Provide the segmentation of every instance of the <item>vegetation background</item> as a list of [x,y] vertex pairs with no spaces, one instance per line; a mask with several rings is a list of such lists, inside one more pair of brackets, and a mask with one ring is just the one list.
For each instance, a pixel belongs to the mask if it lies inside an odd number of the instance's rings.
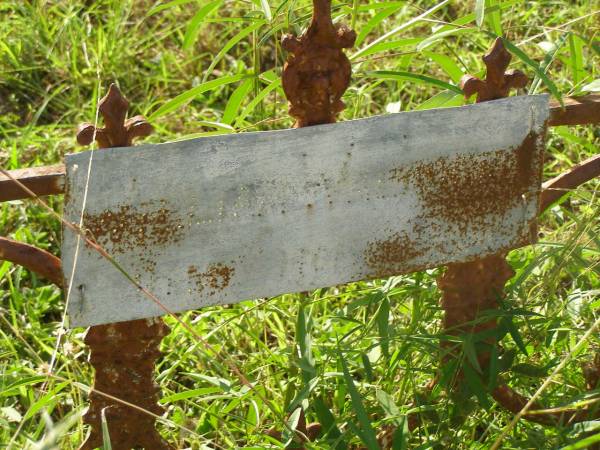
[[[322,437],[309,448],[324,449],[363,444],[387,425],[398,427],[395,448],[428,449],[488,449],[512,417],[487,400],[485,391],[454,403],[440,387],[425,395],[424,387],[439,371],[441,331],[439,293],[434,283],[441,270],[430,271],[318,290],[307,295],[289,295],[190,312],[181,316],[218,351],[214,355],[169,317],[173,331],[163,342],[164,355],[155,371],[169,419],[159,426],[164,436],[179,448],[282,448],[263,433],[272,426],[281,429],[291,405],[305,404],[309,421],[328,414],[341,434],[337,443]],[[279,80],[285,56],[279,43],[284,32],[300,33],[310,20],[311,6],[308,0],[135,1],[131,0],[5,0],[0,3],[0,164],[7,169],[60,162],[65,153],[80,151],[74,140],[77,123],[95,120],[97,103],[111,81],[117,82],[132,104],[130,114],[145,114],[157,129],[149,142],[292,126]],[[340,120],[465,103],[456,86],[463,73],[483,74],[482,57],[496,34],[504,34],[512,42],[513,64],[534,79],[528,91],[569,95],[599,90],[600,4],[599,0],[372,1],[334,1],[334,17],[358,31],[356,47],[348,51],[354,72]],[[510,253],[509,259],[517,274],[509,284],[503,315],[513,323],[517,332],[503,338],[504,375],[519,392],[530,395],[596,320],[600,312],[600,263],[599,182],[593,181],[572,193],[567,201],[542,215],[540,243]],[[80,419],[92,379],[82,329],[66,330],[52,373],[47,373],[61,330],[64,302],[61,290],[21,268],[0,261],[0,448],[76,449],[87,432]],[[0,234],[59,253],[60,225],[51,214],[29,200],[0,204]],[[504,449],[586,448],[591,440],[600,440],[600,422],[553,428],[520,421],[503,442]],[[593,127],[556,127],[549,132],[545,178],[551,177],[598,151],[600,131]],[[580,365],[599,351],[600,337],[596,333],[543,394],[544,406],[572,406],[586,397]],[[410,433],[404,428],[406,415],[417,407],[424,411],[428,424]],[[262,396],[244,387],[223,361],[228,357],[255,383]],[[47,198],[48,203],[60,213],[62,197]],[[598,390],[587,394],[586,399],[598,402]]]

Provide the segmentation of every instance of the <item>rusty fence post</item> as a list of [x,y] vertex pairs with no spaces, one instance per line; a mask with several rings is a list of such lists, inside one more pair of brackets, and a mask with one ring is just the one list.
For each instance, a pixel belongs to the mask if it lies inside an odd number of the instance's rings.
[[[499,308],[501,299],[505,297],[504,288],[507,281],[514,276],[514,271],[506,260],[506,254],[502,253],[471,261],[448,265],[444,274],[438,278],[437,283],[442,293],[441,306],[444,311],[443,327],[445,334],[457,336],[467,333],[477,333],[495,329],[497,325],[495,317],[485,321],[481,319],[481,313],[486,310],[495,310]],[[461,86],[467,98],[477,94],[476,102],[481,102],[507,97],[511,88],[524,88],[528,82],[527,76],[518,71],[506,71],[511,59],[510,53],[505,49],[501,38],[497,38],[488,54],[482,58],[487,68],[486,80],[482,80],[466,74],[461,81]],[[591,410],[564,410],[542,414],[523,414],[524,419],[547,425],[586,420],[600,416],[600,411],[590,414]],[[499,384],[493,388],[491,395],[502,407],[517,414],[525,405],[529,399],[519,394],[500,380]],[[584,375],[589,386],[597,386],[593,382],[600,375],[600,356],[594,363],[585,366]],[[478,364],[484,369],[488,367],[490,360],[490,352],[486,349],[477,351]],[[458,389],[464,377],[460,371],[457,378],[450,386],[451,390]],[[448,343],[444,347],[449,353],[442,358],[446,362],[454,358],[455,354]],[[551,192],[542,191],[542,204],[546,206],[551,201],[544,197],[557,196]],[[487,348],[498,345],[495,337],[488,337],[485,341]],[[578,173],[574,175],[585,179],[585,174]],[[540,404],[535,404],[532,409],[541,409]],[[553,183],[561,185],[561,179]]]
[[[282,47],[289,52],[282,73],[282,85],[289,104],[289,113],[296,121],[292,128],[300,128],[316,125],[336,123],[338,114],[346,107],[341,99],[350,83],[351,75],[351,64],[342,49],[353,47],[357,33],[343,25],[334,26],[331,15],[331,0],[313,0],[313,16],[310,24],[300,37],[288,34],[282,38]],[[300,416],[298,424],[296,441],[290,449],[304,449],[304,442],[315,440],[321,432],[321,424],[316,422],[307,424],[304,411],[300,405]],[[282,436],[281,432],[271,428],[267,433],[281,441]]]
[[[80,450],[90,450],[103,445],[101,418],[103,410],[107,422],[113,450],[128,450],[135,448],[169,450],[174,449],[163,440],[155,428],[155,416],[165,412],[158,404],[159,388],[154,382],[155,361],[160,355],[159,346],[162,339],[170,330],[161,318],[130,321],[89,327],[84,342],[90,347],[90,362],[95,370],[94,390],[89,395],[90,405],[83,422],[91,426],[90,433]],[[100,101],[99,108],[106,126],[99,129],[86,122],[78,128],[77,140],[80,145],[90,145],[95,138],[100,148],[130,146],[134,138],[147,136],[153,131],[151,126],[141,115],[125,120],[129,104],[114,83],[104,98]],[[95,390],[136,406],[135,408],[102,395]]]

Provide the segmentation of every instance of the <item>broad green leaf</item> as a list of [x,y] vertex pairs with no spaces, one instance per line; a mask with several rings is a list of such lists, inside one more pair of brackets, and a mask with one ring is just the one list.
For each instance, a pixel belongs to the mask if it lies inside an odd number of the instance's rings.
[[225,124],[231,125],[236,118],[238,112],[241,106],[241,104],[246,98],[246,97],[253,85],[253,79],[247,79],[236,88],[230,97],[226,105],[221,122]]
[[502,3],[501,0],[486,0],[486,17],[490,27],[496,35],[504,35],[501,22],[502,6],[497,3]]
[[151,121],[172,112],[186,104],[202,93],[213,90],[218,87],[236,82],[253,76],[250,74],[238,74],[230,76],[222,77],[201,84],[180,94],[174,98],[168,101],[150,115],[149,120]]
[[379,12],[373,17],[365,24],[360,27],[360,31],[355,42],[355,46],[359,48],[371,31],[376,27],[383,21],[391,15],[398,11],[403,5],[396,5],[385,9]]
[[518,330],[510,317],[504,317],[500,320],[500,324],[504,326],[508,331],[511,336],[519,349],[528,357],[528,352],[523,340]]
[[597,79],[586,85],[581,88],[582,91],[593,92],[600,92],[600,79]]
[[392,450],[408,450],[408,440],[410,433],[408,426],[408,421],[406,416],[403,416],[401,420],[393,434]]
[[476,0],[475,5],[474,11],[476,18],[476,23],[478,27],[481,27],[485,18],[485,8],[486,0]]
[[386,417],[393,418],[396,422],[400,414],[400,410],[396,405],[393,399],[389,394],[379,388],[376,392],[376,397],[379,403],[386,414]]
[[572,76],[573,85],[577,86],[585,77],[584,62],[583,49],[585,42],[580,37],[573,33],[569,33],[569,59]]
[[423,110],[436,108],[447,107],[460,106],[464,104],[464,96],[454,91],[445,90],[436,94],[413,109],[416,110]]
[[0,393],[0,397],[15,395],[15,392],[17,392],[18,388],[22,387],[29,386],[41,383],[45,381],[47,377],[42,375],[38,376],[25,377],[19,380],[10,385],[3,389]]
[[375,78],[391,80],[408,80],[418,84],[432,85],[453,91],[462,95],[462,91],[459,87],[426,75],[402,71],[385,71],[374,71],[366,72],[366,75]]
[[466,334],[464,338],[463,345],[463,352],[469,362],[472,366],[477,372],[482,373],[482,369],[481,368],[478,360],[477,353],[472,335]]
[[461,79],[464,74],[460,66],[456,63],[454,59],[446,55],[426,51],[422,51],[423,55],[429,58],[435,62],[450,76],[451,80],[455,83],[459,83]]
[[465,376],[465,380],[468,386],[469,391],[475,395],[479,401],[482,407],[486,408],[486,409],[491,407],[491,404],[486,388],[483,383],[480,376],[473,368],[470,364],[462,364],[463,372]]
[[64,382],[60,383],[54,388],[41,397],[30,406],[28,410],[24,416],[24,420],[27,420],[35,415],[39,411],[43,408],[49,407],[60,399],[58,395],[66,386],[70,384],[69,380]]
[[380,304],[377,315],[377,322],[379,334],[379,342],[383,353],[386,359],[389,359],[389,342],[390,336],[389,325],[390,303],[388,297],[384,296]]
[[202,7],[193,17],[190,21],[186,29],[183,42],[183,49],[188,50],[192,47],[197,37],[205,18],[214,11],[222,4],[223,0],[213,0]]
[[319,382],[319,378],[312,378],[309,382],[304,384],[303,388],[299,391],[294,399],[290,403],[287,408],[288,413],[294,410],[300,406],[304,400],[308,399],[309,395],[315,388]]

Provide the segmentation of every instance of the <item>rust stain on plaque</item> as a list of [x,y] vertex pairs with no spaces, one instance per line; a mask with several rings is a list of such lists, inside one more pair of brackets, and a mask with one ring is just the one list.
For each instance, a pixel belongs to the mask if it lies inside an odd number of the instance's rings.
[[368,243],[364,255],[367,265],[373,269],[373,273],[368,276],[371,278],[383,278],[391,274],[403,272],[408,268],[408,263],[412,260],[422,255],[426,250],[421,248],[404,233],[396,233],[389,238],[384,240],[376,240]]
[[115,210],[106,210],[97,214],[84,214],[84,225],[89,231],[94,239],[103,246],[107,246],[115,253],[121,253],[134,250],[148,250],[155,246],[178,243],[183,237],[183,220],[177,217],[168,209],[164,207],[151,211],[140,211],[130,205],[124,205]]
[[210,295],[214,295],[216,292],[221,291],[228,287],[231,279],[234,275],[235,269],[221,263],[208,265],[206,272],[200,272],[198,268],[193,265],[189,266],[187,271],[189,279],[194,285],[197,293],[202,293],[206,289],[212,289],[206,294]]
[[479,228],[485,227],[489,220],[489,215],[502,215],[522,201],[522,195],[526,193],[533,177],[542,163],[535,159],[538,134],[530,133],[518,147],[509,152],[499,150],[480,155],[461,155],[451,158],[439,158],[435,160],[406,167],[391,169],[390,179],[414,185],[429,214],[459,226],[460,231],[467,232],[467,226]]

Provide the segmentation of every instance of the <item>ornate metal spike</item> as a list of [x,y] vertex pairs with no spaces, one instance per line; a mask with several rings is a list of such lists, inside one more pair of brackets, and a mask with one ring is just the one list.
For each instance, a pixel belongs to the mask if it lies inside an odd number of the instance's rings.
[[[90,347],[90,362],[95,371],[94,391],[89,395],[90,405],[83,419],[85,423],[91,426],[90,434],[79,450],[90,450],[102,446],[101,414],[104,409],[113,450],[129,450],[133,448],[164,450],[174,450],[171,446],[163,440],[155,428],[155,416],[165,412],[158,404],[159,389],[153,380],[155,360],[160,356],[159,347],[161,341],[170,330],[161,319],[151,319],[123,322],[89,328],[84,341]],[[131,145],[134,138],[147,136],[152,133],[152,128],[142,115],[125,120],[129,104],[114,83],[108,93],[100,102],[99,108],[105,122],[105,127],[96,129],[91,123],[82,124],[78,129],[77,140],[82,145],[91,144],[94,135],[101,148]],[[133,408],[110,398],[104,394],[137,406]]]
[[90,145],[94,137],[94,134],[100,148],[117,147],[124,147],[132,145],[133,138],[145,137],[151,134],[153,130],[152,126],[141,115],[125,120],[129,103],[115,84],[111,84],[107,94],[99,101],[99,109],[104,119],[105,127],[97,128],[92,124],[88,123],[84,123],[79,126],[77,134],[77,140],[80,145]]
[[289,114],[296,119],[295,128],[335,122],[337,114],[343,110],[345,106],[341,99],[350,82],[351,72],[350,62],[342,50],[353,46],[356,36],[355,32],[343,26],[334,26],[331,17],[331,0],[313,0],[314,11],[312,21],[307,30],[298,38],[292,35],[283,36],[282,45],[290,54],[284,66],[282,78],[284,90],[290,105]]
[[487,69],[485,81],[470,75],[465,75],[461,80],[461,87],[467,99],[477,93],[477,102],[492,100],[507,97],[511,89],[524,88],[527,84],[529,80],[523,72],[516,70],[506,71],[511,59],[511,54],[505,49],[502,38],[497,38],[489,52],[482,57]]

